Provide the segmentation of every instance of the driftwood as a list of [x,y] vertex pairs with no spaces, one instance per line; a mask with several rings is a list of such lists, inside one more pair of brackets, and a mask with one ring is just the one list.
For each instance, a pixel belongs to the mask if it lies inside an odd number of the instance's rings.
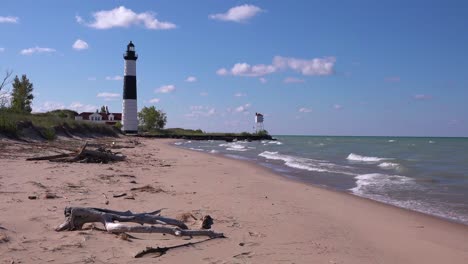
[[[98,208],[74,207],[66,207],[64,213],[66,218],[65,222],[56,228],[56,231],[73,230],[80,230],[85,223],[99,222],[103,224],[107,232],[112,233],[123,233],[127,232],[132,233],[157,233],[170,234],[176,236],[207,236],[211,238],[225,237],[222,233],[217,233],[210,230],[189,230],[187,226],[182,222],[178,220],[161,216],[159,216],[160,210],[148,213],[141,213],[135,214],[130,211],[124,212]],[[126,225],[125,222],[137,223],[141,225]],[[168,227],[164,225],[171,225],[176,227]]]
[[148,254],[154,253],[158,254],[154,257],[159,257],[165,254],[170,250],[179,248],[193,246],[213,239],[215,238],[209,238],[207,239],[195,242],[191,242],[173,246],[167,247],[147,247],[143,250],[135,254],[134,258],[140,258]]
[[88,145],[87,142],[75,153],[62,154],[47,156],[29,158],[26,160],[31,161],[44,160],[48,160],[52,162],[69,162],[92,163],[106,163],[110,162],[121,161],[125,159],[125,157],[119,153],[114,153],[104,148],[100,147],[95,150],[86,149]]

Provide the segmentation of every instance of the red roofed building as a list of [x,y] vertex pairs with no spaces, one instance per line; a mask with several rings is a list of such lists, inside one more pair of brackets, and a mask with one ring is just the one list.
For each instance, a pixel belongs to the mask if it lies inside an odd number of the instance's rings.
[[118,122],[121,122],[122,118],[122,113],[111,113],[109,112],[107,106],[106,108],[106,112],[102,112],[100,113],[96,111],[97,112],[83,112],[75,116],[75,120],[89,121],[94,122],[104,123],[110,125],[114,125]]

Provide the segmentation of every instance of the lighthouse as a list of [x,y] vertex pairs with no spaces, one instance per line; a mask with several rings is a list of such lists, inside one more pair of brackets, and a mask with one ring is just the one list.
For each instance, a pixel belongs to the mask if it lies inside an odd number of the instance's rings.
[[124,133],[138,133],[137,104],[137,91],[136,68],[136,61],[138,56],[135,52],[135,47],[131,40],[127,47],[127,49],[123,56],[125,61],[124,72],[123,97],[122,125],[122,129]]

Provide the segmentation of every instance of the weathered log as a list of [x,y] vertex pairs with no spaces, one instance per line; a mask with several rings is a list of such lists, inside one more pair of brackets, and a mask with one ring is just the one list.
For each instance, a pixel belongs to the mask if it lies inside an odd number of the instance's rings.
[[75,162],[80,160],[83,159],[83,153],[86,148],[88,144],[88,142],[84,142],[86,143],[81,147],[76,155],[71,159],[66,162]]
[[[80,230],[85,223],[99,222],[103,224],[107,232],[112,233],[122,233],[126,232],[135,233],[156,233],[171,234],[175,236],[207,236],[211,238],[223,237],[223,233],[217,233],[210,230],[188,230],[188,227],[182,222],[175,219],[159,216],[160,210],[148,213],[141,213],[135,214],[130,211],[123,212],[97,208],[75,207],[66,207],[64,213],[66,217],[66,221],[56,228],[56,231],[73,230]],[[140,226],[129,225],[121,224],[126,222],[131,222],[140,224]],[[176,227],[156,226],[154,224],[165,225],[171,225]]]
[[39,157],[28,158],[25,160],[29,161],[32,161],[47,160],[63,158],[69,157],[73,154],[56,154],[58,155],[43,156]]

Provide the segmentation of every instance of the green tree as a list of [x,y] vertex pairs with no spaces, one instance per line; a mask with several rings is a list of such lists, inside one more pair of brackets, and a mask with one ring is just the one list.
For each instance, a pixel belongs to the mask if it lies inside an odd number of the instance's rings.
[[106,113],[107,112],[106,107],[107,106],[101,106],[100,113]]
[[32,93],[33,91],[33,85],[27,77],[23,74],[20,81],[17,75],[13,80],[12,87],[13,87],[11,96],[11,109],[18,112],[25,112],[30,113],[32,110],[31,105],[34,97]]
[[138,117],[140,121],[140,124],[143,126],[144,130],[161,129],[163,129],[167,122],[166,112],[165,114],[162,110],[158,110],[153,106],[149,107],[143,107],[141,111],[138,113]]

